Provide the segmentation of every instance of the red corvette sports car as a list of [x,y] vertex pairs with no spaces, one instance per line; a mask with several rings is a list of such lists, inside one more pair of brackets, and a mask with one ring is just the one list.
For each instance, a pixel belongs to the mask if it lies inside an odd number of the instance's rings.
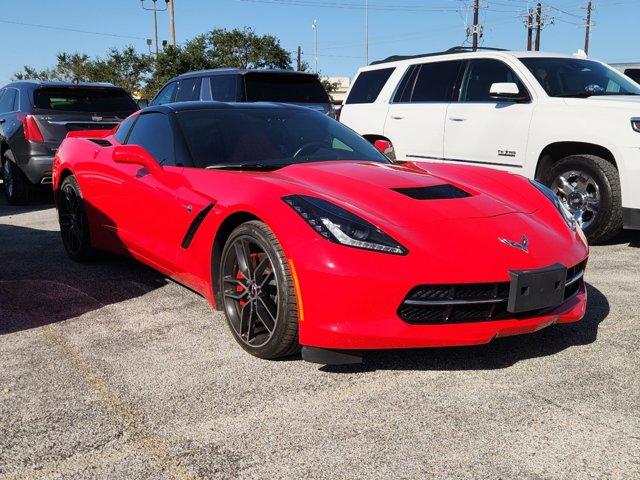
[[200,102],[172,104],[149,108],[130,116],[116,130],[71,132],[61,146],[54,161],[53,181],[64,247],[72,259],[85,262],[98,249],[132,256],[203,295],[214,307],[224,311],[233,336],[243,348],[262,359],[290,355],[302,346],[304,359],[332,364],[356,361],[361,350],[482,344],[496,337],[533,332],[551,324],[577,321],[585,314],[586,294],[583,276],[589,251],[584,235],[548,188],[517,175],[477,167],[436,164],[392,163],[363,138],[323,114],[301,107],[273,104],[232,104]]

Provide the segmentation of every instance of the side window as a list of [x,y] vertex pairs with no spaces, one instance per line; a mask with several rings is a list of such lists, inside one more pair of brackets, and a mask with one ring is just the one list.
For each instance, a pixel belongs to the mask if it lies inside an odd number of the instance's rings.
[[0,113],[5,113],[10,112],[14,110],[14,103],[16,96],[16,90],[12,88],[8,88],[4,90],[4,93],[0,99]]
[[410,101],[413,90],[415,84],[416,76],[419,70],[420,65],[411,65],[407,70],[397,89],[393,99],[393,103],[405,103]]
[[496,100],[491,98],[489,94],[490,88],[493,83],[515,83],[521,92],[526,92],[526,89],[516,74],[504,63],[500,61],[492,59],[478,59],[470,62],[464,82],[460,100],[464,102],[496,102]]
[[420,65],[415,82],[411,98],[411,102],[451,102],[461,67],[464,63],[461,61],[449,61],[447,62],[439,62],[427,63]]
[[640,82],[640,69],[630,68],[631,69],[626,69],[624,73],[626,75],[637,83]]
[[200,78],[188,78],[180,81],[175,101],[178,102],[190,101],[199,98],[200,82]]
[[135,121],[138,117],[138,113],[130,116],[120,123],[117,130],[113,136],[122,144],[124,144],[126,137]]
[[214,100],[224,102],[237,102],[238,78],[234,75],[218,75],[209,78],[211,86],[212,98]]
[[177,82],[171,82],[163,88],[157,96],[153,100],[150,105],[162,105],[167,103],[171,103],[173,100],[177,85]]
[[127,144],[133,144],[141,146],[150,152],[161,165],[175,165],[175,149],[173,132],[171,125],[167,116],[161,113],[154,113],[141,114],[139,118],[135,123],[127,140]]
[[385,68],[361,72],[356,79],[354,84],[345,103],[352,104],[373,103],[377,98],[389,78],[396,68]]

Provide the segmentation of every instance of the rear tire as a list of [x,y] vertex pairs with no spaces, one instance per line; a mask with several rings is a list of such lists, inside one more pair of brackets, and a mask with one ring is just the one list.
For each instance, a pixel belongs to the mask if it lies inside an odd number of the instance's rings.
[[[553,189],[567,207],[574,215],[585,219],[584,232],[590,243],[596,244],[604,242],[616,236],[622,229],[623,223],[620,180],[618,171],[612,163],[598,156],[585,154],[567,156],[552,165],[550,169],[542,173],[541,178],[543,183]],[[581,213],[580,208],[585,212],[586,216]]]
[[16,164],[12,152],[8,149],[2,156],[2,168],[4,187],[4,192],[8,202],[13,205],[23,205],[29,203],[33,196],[33,192],[35,188]]
[[83,263],[93,259],[97,251],[91,245],[89,230],[89,225],[86,213],[86,208],[78,182],[74,176],[70,175],[64,179],[59,189],[57,196],[59,224],[63,243],[68,256],[73,260],[77,262]]
[[228,325],[234,337],[243,349],[255,356],[264,359],[272,359],[292,355],[300,350],[298,339],[298,312],[293,280],[283,251],[275,235],[267,225],[259,221],[250,221],[239,226],[230,235],[222,251],[218,282],[224,309]]

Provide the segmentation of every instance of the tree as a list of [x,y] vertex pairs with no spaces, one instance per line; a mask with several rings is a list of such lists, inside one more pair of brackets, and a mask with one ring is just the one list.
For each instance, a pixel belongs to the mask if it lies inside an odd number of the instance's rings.
[[56,65],[51,68],[40,70],[27,66],[22,71],[14,75],[14,79],[65,80],[70,81],[75,80],[93,82],[109,82],[121,86],[131,92],[150,98],[172,77],[188,71],[226,67],[254,69],[267,68],[292,69],[290,53],[281,46],[279,40],[271,35],[259,35],[249,28],[231,30],[217,29],[195,37],[180,46],[168,46],[158,54],[157,59],[150,55],[138,53],[131,45],[121,50],[114,48],[110,49],[104,58],[99,57],[93,58],[81,53],[58,53]]
[[131,92],[138,92],[143,88],[151,72],[152,62],[151,56],[137,53],[132,46],[119,50],[113,47],[104,58],[91,59],[87,54],[73,53],[58,53],[57,58],[57,65],[51,69],[37,70],[26,65],[23,71],[13,75],[16,80],[28,79],[97,82],[109,82],[120,86]]
[[182,46],[169,46],[159,53],[153,74],[144,90],[145,97],[151,98],[171,78],[179,74],[189,71],[227,67],[232,68],[272,68],[291,69],[291,54],[281,47],[279,40],[270,35],[258,35],[250,28],[229,30],[215,29],[207,33],[199,35],[187,42]]

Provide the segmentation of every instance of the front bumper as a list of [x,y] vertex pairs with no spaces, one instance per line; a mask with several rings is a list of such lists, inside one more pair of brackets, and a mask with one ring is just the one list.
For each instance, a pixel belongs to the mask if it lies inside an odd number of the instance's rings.
[[[521,229],[528,232],[530,247],[528,254],[503,245],[498,240],[500,217],[490,219],[475,219],[446,222],[428,233],[404,232],[396,237],[411,252],[405,256],[376,253],[332,244],[321,239],[288,246],[285,252],[293,262],[299,279],[301,300],[304,314],[299,323],[299,339],[303,346],[340,350],[388,349],[471,345],[488,343],[493,338],[534,332],[551,324],[575,322],[583,317],[586,311],[587,293],[582,280],[578,291],[553,310],[546,310],[534,316],[445,324],[412,324],[400,318],[397,310],[412,289],[418,285],[463,284],[509,282],[509,270],[539,269],[559,263],[568,268],[583,262],[588,257],[588,248],[577,232],[566,233],[561,241],[543,230]],[[430,238],[429,246],[412,244],[407,240],[411,238]],[[518,226],[527,216],[509,215],[509,224]],[[309,259],[309,251],[315,252]]]

